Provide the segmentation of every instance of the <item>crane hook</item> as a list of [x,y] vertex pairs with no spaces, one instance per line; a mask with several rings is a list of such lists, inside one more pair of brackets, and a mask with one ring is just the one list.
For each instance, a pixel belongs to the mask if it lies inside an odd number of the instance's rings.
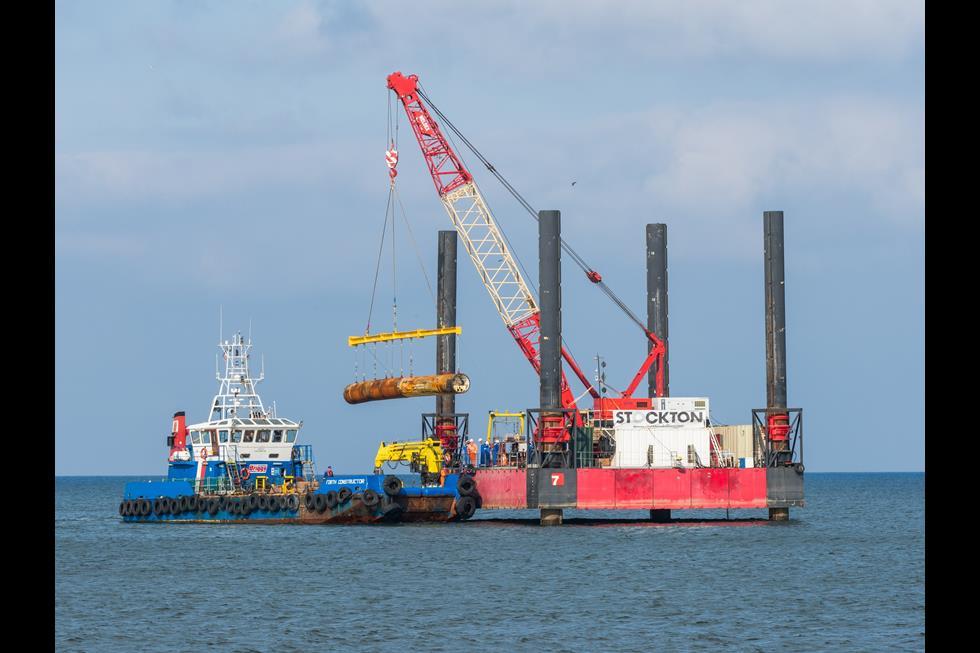
[[398,160],[398,151],[393,147],[385,152],[385,157],[386,163],[389,169],[389,174],[392,182],[397,175],[397,172],[396,168]]

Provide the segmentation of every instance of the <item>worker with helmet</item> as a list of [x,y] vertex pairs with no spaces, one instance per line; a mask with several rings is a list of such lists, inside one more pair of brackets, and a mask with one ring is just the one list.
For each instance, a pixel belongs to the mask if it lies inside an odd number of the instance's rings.
[[469,438],[466,447],[469,460],[471,465],[475,467],[477,466],[478,449],[476,444],[472,438]]

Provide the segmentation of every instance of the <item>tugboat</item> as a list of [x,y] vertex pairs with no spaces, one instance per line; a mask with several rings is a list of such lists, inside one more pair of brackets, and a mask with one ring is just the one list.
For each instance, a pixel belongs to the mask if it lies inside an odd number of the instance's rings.
[[161,481],[128,482],[118,511],[124,522],[203,523],[386,523],[404,521],[447,521],[469,519],[480,501],[470,476],[448,473],[439,482],[402,475],[368,474],[318,477],[311,445],[297,442],[303,423],[281,417],[265,407],[255,387],[264,377],[264,371],[255,379],[249,372],[251,337],[246,341],[238,331],[232,339],[218,343],[225,363],[223,376],[216,371],[219,388],[210,405],[208,421],[187,425],[184,411],[174,413],[171,435],[166,439],[169,451],[167,480]]

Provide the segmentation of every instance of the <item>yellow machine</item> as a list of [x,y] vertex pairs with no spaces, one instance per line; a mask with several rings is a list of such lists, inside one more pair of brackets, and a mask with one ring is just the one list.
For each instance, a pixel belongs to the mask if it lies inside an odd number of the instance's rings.
[[510,437],[519,440],[522,438],[525,431],[525,413],[521,412],[495,411],[490,411],[489,416],[487,430],[487,442],[492,442],[494,438],[505,438]]
[[493,465],[524,467],[527,461],[527,445],[525,433],[525,413],[508,411],[489,411],[486,442],[488,446],[492,448],[491,460]]
[[384,463],[409,464],[411,472],[421,473],[423,483],[439,483],[441,474],[443,454],[440,440],[430,439],[421,441],[397,442],[390,443],[382,442],[376,455],[374,469],[375,473],[382,473]]

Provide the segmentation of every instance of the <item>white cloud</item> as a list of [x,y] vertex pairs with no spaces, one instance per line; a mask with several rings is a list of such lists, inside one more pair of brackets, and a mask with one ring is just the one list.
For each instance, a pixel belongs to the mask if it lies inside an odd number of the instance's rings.
[[621,0],[612,4],[585,0],[550,0],[469,5],[461,15],[458,1],[438,0],[434,2],[399,3],[377,12],[375,17],[393,37],[418,29],[438,40],[441,48],[451,41],[454,50],[478,51],[484,56],[507,59],[521,58],[525,69],[558,60],[580,63],[602,55],[604,42],[631,53],[672,59],[752,55],[837,60],[858,56],[876,60],[900,58],[919,46],[923,40],[924,8],[922,1],[871,0],[831,0],[789,3],[777,0],[730,1],[690,0],[683,2],[644,0]]
[[889,216],[902,221],[921,217],[923,209],[922,169],[924,153],[924,125],[922,112],[906,105],[874,100],[844,98],[818,102],[780,103],[776,102],[722,103],[686,114],[667,131],[658,129],[656,120],[651,121],[657,146],[666,148],[667,167],[646,177],[645,188],[665,204],[682,209],[733,210],[764,202],[767,194],[790,191],[807,192],[855,193],[883,210],[902,209]]
[[281,19],[273,34],[273,41],[284,50],[300,56],[315,55],[324,51],[328,45],[321,27],[323,18],[315,5],[310,0],[306,0],[290,8]]
[[[349,168],[352,156],[346,155],[343,143],[317,143],[298,145],[279,145],[216,150],[163,151],[143,150],[88,151],[71,154],[57,154],[55,158],[56,198],[63,203],[134,199],[145,200],[165,199],[172,200],[219,195],[264,187],[307,186],[337,182]],[[346,184],[353,180],[344,177]]]

